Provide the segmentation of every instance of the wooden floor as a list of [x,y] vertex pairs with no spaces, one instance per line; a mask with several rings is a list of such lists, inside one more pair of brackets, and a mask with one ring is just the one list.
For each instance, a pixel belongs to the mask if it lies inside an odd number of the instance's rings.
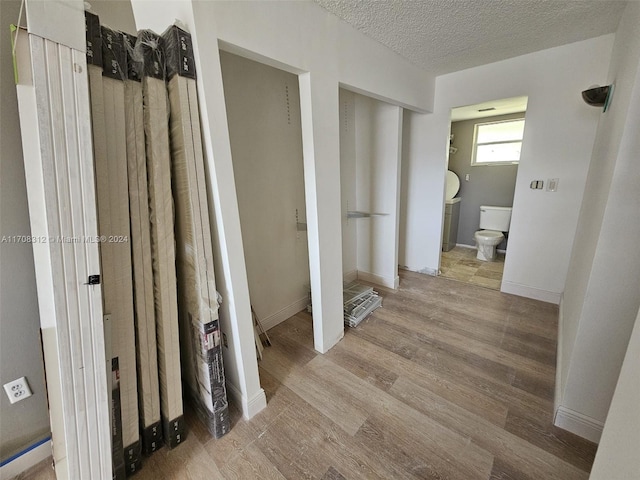
[[468,247],[456,246],[452,250],[441,253],[440,275],[445,278],[449,278],[489,288],[496,290],[500,290],[505,262],[505,253],[497,252],[495,261],[482,261],[477,259],[477,249]]
[[[185,443],[170,451],[164,448],[146,460],[142,470],[133,479],[183,479],[359,479],[562,480],[587,479],[597,446],[552,426],[557,317],[556,306],[442,278],[403,272],[398,292],[378,289],[384,297],[383,306],[356,329],[347,329],[344,339],[324,356],[313,351],[311,317],[303,312],[270,330],[273,346],[266,348],[260,366],[261,382],[267,394],[268,407],[249,422],[241,419],[235,410],[232,431],[220,440],[213,440],[190,413],[187,418],[191,429]],[[47,478],[47,472],[38,472],[26,478]]]

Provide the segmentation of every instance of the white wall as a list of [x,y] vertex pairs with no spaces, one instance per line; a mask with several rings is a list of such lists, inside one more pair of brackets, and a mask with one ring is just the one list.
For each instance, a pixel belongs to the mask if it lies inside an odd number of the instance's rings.
[[562,329],[562,344],[559,368],[561,372],[561,389],[559,400],[561,409],[580,414],[597,423],[602,423],[608,410],[636,314],[640,305],[640,252],[637,247],[637,240],[640,236],[640,218],[637,213],[640,202],[640,164],[637,159],[640,147],[640,32],[637,27],[640,22],[640,3],[630,2],[624,14],[616,36],[610,69],[606,83],[616,83],[610,110],[600,116],[600,122],[593,151],[585,195],[573,249],[564,298],[561,307]]
[[[27,399],[11,405],[3,389],[0,393],[0,460],[4,460],[47,436],[50,430],[40,337],[40,323],[32,247],[30,243],[13,243],[1,241],[0,248],[0,350],[2,357],[0,364],[0,385],[26,375],[34,395]],[[20,1],[0,1],[0,21],[3,31],[0,37],[0,151],[0,238],[31,234],[29,218],[16,92],[13,75],[11,47],[8,24],[17,23]]]
[[640,477],[640,421],[640,413],[638,409],[640,402],[640,383],[638,379],[638,359],[640,359],[640,311],[638,313],[615,390],[589,480],[627,480]]
[[[563,291],[599,115],[598,111],[582,102],[580,91],[596,83],[604,83],[614,35],[602,37],[542,51],[442,76],[437,78],[434,114],[428,115],[410,114],[406,124],[409,140],[403,161],[407,169],[406,231],[403,236],[404,258],[399,262],[413,270],[432,272],[438,269],[443,206],[445,169],[451,108],[516,96],[528,96],[527,121],[517,178],[508,250],[502,285],[503,291],[557,303]],[[528,189],[532,179],[560,178],[558,191],[554,193]]]
[[310,274],[314,309],[314,340],[316,349],[324,353],[343,337],[342,302],[342,284],[338,88],[342,84],[384,100],[421,111],[431,110],[434,81],[432,77],[333,16],[313,2],[212,2],[131,0],[137,27],[162,31],[177,18],[192,32],[194,44],[205,149],[207,158],[214,233],[219,241],[214,253],[217,259],[216,274],[225,300],[221,309],[221,323],[230,338],[229,350],[225,358],[229,383],[242,399],[245,415],[260,408],[265,396],[260,388],[255,358],[247,282],[221,75],[218,46],[294,73],[299,73]]
[[99,16],[101,25],[132,34],[136,35],[136,27],[130,2],[121,0],[91,0],[89,3],[91,7],[90,12]]
[[296,230],[296,209],[301,223],[305,222],[305,205],[301,126],[298,81],[297,76],[226,52],[221,52],[221,60],[234,169],[247,273],[252,304],[265,328],[270,328],[306,307],[308,300],[309,268],[306,232]]
[[403,132],[401,206],[399,260],[399,265],[410,270],[432,275],[437,275],[439,267],[442,238],[446,160],[449,145],[450,109],[445,108],[441,112],[425,115],[408,111],[404,111]]

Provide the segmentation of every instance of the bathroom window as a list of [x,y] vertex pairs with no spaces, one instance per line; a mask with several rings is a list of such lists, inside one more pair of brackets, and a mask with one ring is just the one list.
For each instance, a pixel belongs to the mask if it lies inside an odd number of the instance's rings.
[[475,125],[474,132],[473,154],[471,166],[484,165],[516,164],[519,162],[525,122],[524,118],[495,122],[479,123]]

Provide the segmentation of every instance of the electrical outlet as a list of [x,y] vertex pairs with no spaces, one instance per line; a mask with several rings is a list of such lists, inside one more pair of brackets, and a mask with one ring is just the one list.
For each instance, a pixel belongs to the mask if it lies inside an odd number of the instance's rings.
[[3,386],[11,404],[15,403],[26,398],[30,397],[32,393],[25,377],[20,378],[8,383]]

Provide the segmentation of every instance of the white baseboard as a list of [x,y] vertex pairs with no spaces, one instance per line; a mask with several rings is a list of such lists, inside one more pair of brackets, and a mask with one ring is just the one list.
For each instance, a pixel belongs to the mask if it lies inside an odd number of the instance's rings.
[[247,400],[246,404],[246,408],[243,407],[243,414],[246,419],[250,419],[252,418],[261,411],[267,406],[266,395],[263,389],[261,387],[258,392],[250,399]]
[[357,270],[353,270],[349,272],[348,272],[343,275],[343,281],[349,283],[354,281],[358,279],[358,274]]
[[501,286],[501,292],[512,294],[519,296],[556,304],[556,305],[560,303],[561,293],[553,292],[548,291],[503,280]]
[[228,382],[226,384],[228,395],[234,400],[237,405],[240,405],[243,413],[243,417],[248,420],[253,417],[267,406],[266,396],[264,391],[261,387],[258,392],[250,399],[244,396],[236,386]]
[[556,363],[556,371],[554,397],[554,411],[557,411],[560,407],[564,390],[564,386],[562,376],[562,364],[563,358],[562,354],[563,336],[563,296],[561,296],[559,307],[558,332],[557,342]]
[[264,329],[268,330],[291,317],[300,311],[305,310],[309,302],[309,298],[305,296],[275,313],[265,318],[260,320]]
[[561,405],[557,410],[554,421],[554,425],[582,437],[595,443],[599,443],[604,424],[592,418],[574,411]]
[[24,472],[43,461],[52,455],[51,443],[51,439],[48,438],[26,449],[21,453],[13,457],[5,464],[0,467],[0,480],[6,480],[11,479]]
[[357,273],[357,277],[358,279],[373,283],[378,284],[385,287],[393,289],[397,289],[399,285],[399,276],[391,277],[386,277],[371,273],[358,270]]

